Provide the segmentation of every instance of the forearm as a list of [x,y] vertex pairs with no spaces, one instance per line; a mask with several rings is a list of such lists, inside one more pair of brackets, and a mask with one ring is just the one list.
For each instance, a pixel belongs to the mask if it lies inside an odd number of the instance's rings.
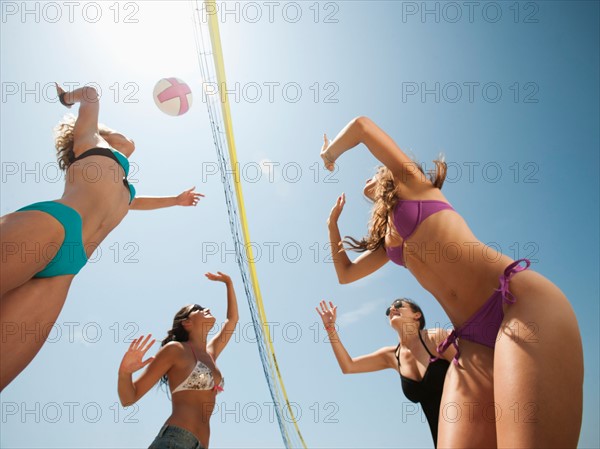
[[331,346],[337,361],[343,373],[346,374],[352,373],[351,366],[352,368],[353,361],[343,345],[340,339],[334,324],[326,327],[326,329]]
[[156,209],[169,207],[177,205],[177,197],[139,197],[134,199],[130,206],[130,210],[152,210]]
[[329,145],[326,152],[326,157],[332,161],[337,160],[343,153],[352,148],[353,148],[362,142],[363,132],[363,128],[361,118],[357,118],[349,122],[346,126],[334,139]]
[[235,290],[232,281],[226,282],[227,288],[227,320],[233,323],[237,323],[238,319],[239,319],[237,301]]
[[125,407],[133,404],[137,401],[136,394],[136,390],[132,378],[132,374],[122,373],[118,373],[118,393],[120,400],[121,404]]
[[63,98],[66,103],[70,104],[88,102],[98,102],[98,96],[97,92],[95,88],[90,86],[85,86],[70,92],[65,92]]
[[342,241],[337,222],[329,222],[328,227],[330,244],[332,259],[339,283],[345,283],[345,275],[347,270],[352,264],[345,250],[339,251],[342,249],[341,242]]

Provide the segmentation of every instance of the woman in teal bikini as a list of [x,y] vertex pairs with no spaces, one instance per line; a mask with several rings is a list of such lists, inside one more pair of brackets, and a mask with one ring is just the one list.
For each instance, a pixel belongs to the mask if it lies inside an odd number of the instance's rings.
[[[77,119],[67,118],[56,127],[56,145],[60,167],[65,171],[65,189],[61,199],[33,204],[0,218],[1,259],[0,264],[0,317],[3,333],[0,345],[0,390],[10,383],[31,361],[43,345],[64,304],[72,280],[85,264],[93,251],[121,221],[131,209],[147,210],[173,206],[195,206],[202,195],[190,189],[175,197],[149,198],[135,197],[135,189],[127,181],[129,166],[128,158],[134,151],[134,142],[123,135],[98,124],[99,100],[96,90],[87,86],[67,93],[57,85],[60,102],[67,107],[80,103]],[[23,335],[19,329],[36,329],[36,335]]]
[[374,204],[368,235],[360,241],[349,239],[348,246],[363,253],[352,262],[345,251],[338,251],[342,240],[337,223],[345,202],[344,195],[339,197],[331,212],[328,222],[335,269],[340,283],[350,283],[374,273],[390,260],[406,268],[439,302],[452,322],[455,330],[437,350],[442,352],[451,345],[458,351],[446,375],[439,426],[439,447],[573,448],[577,446],[582,416],[583,384],[583,351],[577,320],[569,301],[555,284],[529,268],[529,260],[515,261],[480,242],[441,192],[446,170],[445,163],[436,160],[436,171],[429,179],[383,130],[365,116],[351,121],[331,143],[326,138],[320,154],[327,169],[333,169],[336,160],[346,151],[362,143],[383,165],[364,187],[364,193]]

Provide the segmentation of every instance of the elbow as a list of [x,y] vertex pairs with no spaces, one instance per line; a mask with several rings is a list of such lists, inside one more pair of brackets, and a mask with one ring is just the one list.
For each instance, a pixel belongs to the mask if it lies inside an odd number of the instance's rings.
[[130,139],[125,138],[125,142],[123,144],[123,149],[126,151],[121,151],[129,157],[132,155],[135,150],[135,143]]
[[352,374],[353,372],[349,366],[341,366],[341,370],[343,374]]
[[130,400],[125,400],[124,398],[120,398],[120,402],[123,408],[124,407],[128,407],[134,404],[135,404],[136,401],[132,399]]
[[363,138],[368,132],[371,128],[373,124],[372,120],[365,116],[360,116],[353,119],[352,125],[355,130],[362,140]]
[[94,87],[90,86],[85,86],[83,90],[83,101],[86,102],[92,103],[96,103],[99,99],[97,90]]
[[343,285],[352,283],[354,281],[345,273],[337,273],[338,280],[339,284]]

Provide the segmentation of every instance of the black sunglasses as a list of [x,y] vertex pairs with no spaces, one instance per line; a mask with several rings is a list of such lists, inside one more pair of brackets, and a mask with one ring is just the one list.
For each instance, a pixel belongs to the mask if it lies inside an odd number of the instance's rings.
[[197,304],[194,304],[187,314],[186,314],[184,319],[188,319],[192,312],[197,310],[200,311],[204,310],[205,308]]
[[399,309],[404,307],[402,303],[402,301],[396,301],[391,305],[393,306],[388,307],[385,312],[386,316],[389,316],[391,311],[391,307],[394,307],[395,309]]

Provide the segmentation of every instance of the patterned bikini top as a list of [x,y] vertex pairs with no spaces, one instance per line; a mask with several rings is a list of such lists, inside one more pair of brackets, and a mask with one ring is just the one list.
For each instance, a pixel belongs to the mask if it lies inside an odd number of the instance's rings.
[[224,380],[222,377],[219,385],[215,385],[213,374],[209,367],[199,360],[197,358],[191,344],[190,347],[197,361],[195,366],[191,372],[183,382],[173,390],[170,392],[173,394],[180,391],[193,390],[213,390],[217,392],[217,394],[224,390]]

